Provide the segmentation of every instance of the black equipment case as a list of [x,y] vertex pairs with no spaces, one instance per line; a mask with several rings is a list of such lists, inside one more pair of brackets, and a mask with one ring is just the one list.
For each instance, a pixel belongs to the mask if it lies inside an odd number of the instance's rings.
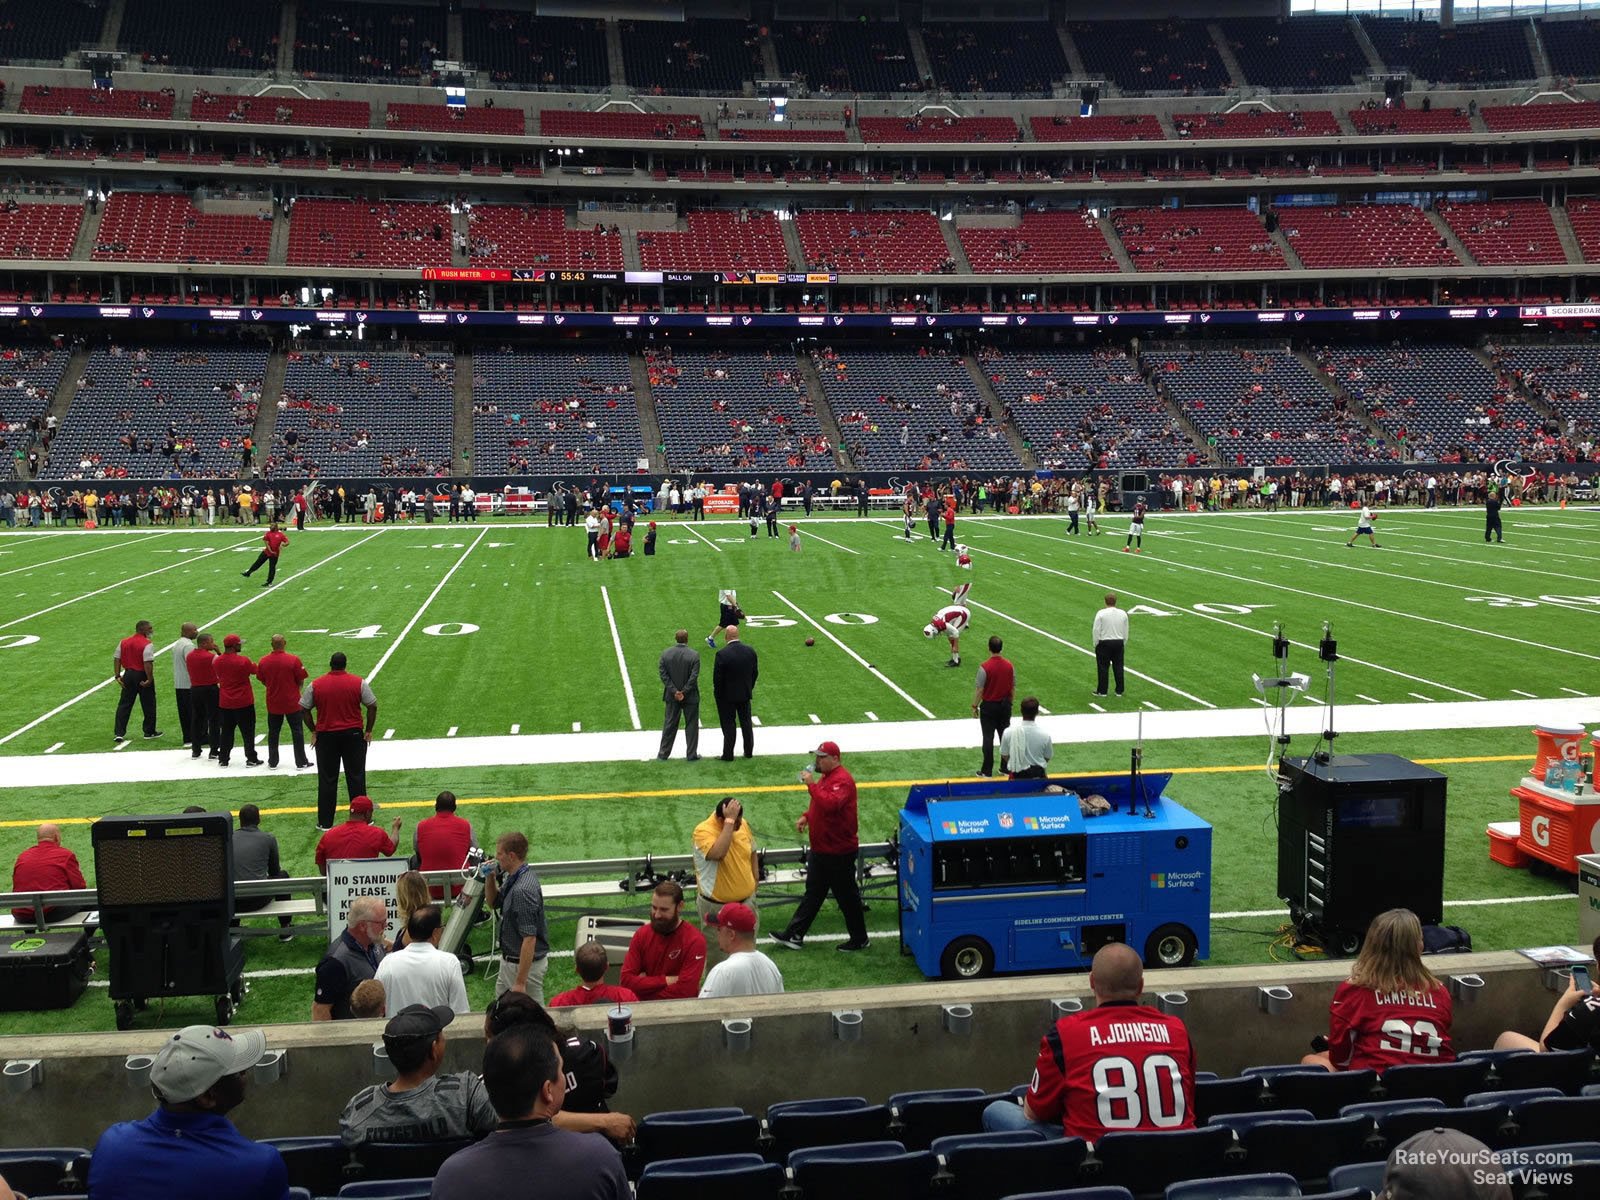
[[0,940],[0,1011],[38,1011],[70,1008],[86,988],[92,964],[88,935],[82,928],[68,931],[37,933],[19,931],[16,935]]

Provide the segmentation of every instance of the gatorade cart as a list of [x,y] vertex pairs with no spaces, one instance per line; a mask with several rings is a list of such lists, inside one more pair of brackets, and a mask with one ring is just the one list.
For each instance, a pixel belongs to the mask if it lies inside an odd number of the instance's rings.
[[[898,862],[901,942],[927,976],[962,980],[1003,972],[1086,969],[1099,947],[1116,941],[1134,947],[1150,967],[1183,967],[1209,954],[1211,826],[1163,794],[1170,774],[951,783],[913,787],[900,814]],[[1105,796],[1114,811],[1093,818],[1081,815],[1078,796]],[[1052,783],[1068,790],[1064,794],[1044,791]]]

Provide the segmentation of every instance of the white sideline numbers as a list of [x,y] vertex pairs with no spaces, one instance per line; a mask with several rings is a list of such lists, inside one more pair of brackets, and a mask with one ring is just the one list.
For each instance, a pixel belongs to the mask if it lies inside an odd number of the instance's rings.
[[846,612],[842,613],[833,613],[825,615],[823,621],[837,625],[854,625],[863,626],[877,623],[878,618],[870,614]]
[[[427,635],[438,637],[451,637],[471,634],[479,631],[479,625],[462,622],[443,622],[424,627],[421,631]],[[363,640],[387,636],[380,624],[372,624],[341,631],[330,632],[327,636]]]
[[1437,1057],[1441,1048],[1442,1040],[1436,1026],[1432,1022],[1425,1020],[1410,1022],[1398,1019],[1385,1020],[1381,1028],[1383,1037],[1380,1043],[1382,1049],[1397,1053],[1425,1057]]
[[1462,598],[1467,602],[1483,603],[1490,607],[1501,608],[1528,608],[1539,607],[1541,603],[1566,607],[1581,605],[1590,606],[1600,606],[1600,595],[1576,595],[1542,594],[1535,600],[1506,596],[1469,596]]
[[1185,1118],[1185,1097],[1179,1064],[1169,1055],[1151,1055],[1138,1067],[1127,1057],[1108,1057],[1097,1060],[1093,1069],[1099,1123],[1106,1129],[1127,1129],[1144,1127],[1173,1128],[1180,1126]]
[[[743,624],[750,629],[772,629],[793,627],[798,624],[797,620],[781,615],[755,615],[747,614]],[[849,612],[824,614],[822,620],[830,624],[846,626],[864,626],[876,624],[879,619],[873,614]]]
[[0,634],[0,650],[18,648],[37,643],[41,640],[38,635],[18,634]]
[[[1247,605],[1228,603],[1211,603],[1201,602],[1191,606],[1192,611],[1204,615],[1248,615],[1255,611],[1272,607],[1274,605]],[[1157,617],[1167,617],[1183,615],[1182,610],[1169,610],[1149,605],[1139,604],[1126,609],[1129,615],[1143,615]]]

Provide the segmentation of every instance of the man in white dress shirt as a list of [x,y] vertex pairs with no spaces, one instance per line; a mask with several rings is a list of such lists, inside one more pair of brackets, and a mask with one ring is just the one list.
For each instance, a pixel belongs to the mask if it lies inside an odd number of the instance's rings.
[[419,1004],[429,1008],[450,1007],[458,1016],[470,1010],[459,959],[436,948],[443,928],[440,906],[431,904],[415,909],[406,925],[407,941],[402,948],[386,955],[380,963],[376,977],[385,988],[386,1016],[393,1017],[409,1006]]
[[715,914],[708,915],[706,923],[716,929],[718,949],[727,957],[713,966],[706,976],[699,994],[700,998],[719,998],[783,993],[782,975],[774,963],[755,948],[756,914],[749,906],[741,903],[727,903]]
[[1114,672],[1116,695],[1121,696],[1124,691],[1124,652],[1129,630],[1129,620],[1126,612],[1117,607],[1117,595],[1108,593],[1105,597],[1105,606],[1095,615],[1092,630],[1097,669],[1096,697],[1107,696],[1108,673]]

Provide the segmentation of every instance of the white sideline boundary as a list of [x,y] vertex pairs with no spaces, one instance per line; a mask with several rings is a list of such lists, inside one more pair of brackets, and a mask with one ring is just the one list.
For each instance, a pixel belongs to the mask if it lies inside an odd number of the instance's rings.
[[[378,772],[609,762],[653,763],[660,744],[657,729],[390,740],[373,750],[368,770]],[[1600,724],[1600,694],[1582,697],[1509,701],[1447,702],[1342,706],[1336,715],[1336,729],[1343,734],[1415,732],[1437,730],[1528,728],[1541,723]],[[187,751],[162,749],[131,753],[43,754],[1,758],[0,789],[216,780],[220,772],[211,760],[192,760]],[[976,719],[948,719],[762,726],[755,748],[757,757],[793,760],[811,752],[821,739],[839,740],[847,760],[862,753],[981,748],[982,735]],[[1179,740],[1264,737],[1260,708],[1143,712],[1142,737],[1148,743]],[[1039,722],[1059,745],[1130,744],[1140,735],[1138,711],[1040,716]],[[1323,708],[1289,709],[1286,730],[1291,736],[1316,737],[1326,726]],[[690,786],[703,777],[709,790],[717,787],[717,769],[709,764],[688,777],[661,767],[663,786]],[[1167,765],[1152,751],[1151,770]],[[630,787],[648,783],[644,776],[634,774]]]

